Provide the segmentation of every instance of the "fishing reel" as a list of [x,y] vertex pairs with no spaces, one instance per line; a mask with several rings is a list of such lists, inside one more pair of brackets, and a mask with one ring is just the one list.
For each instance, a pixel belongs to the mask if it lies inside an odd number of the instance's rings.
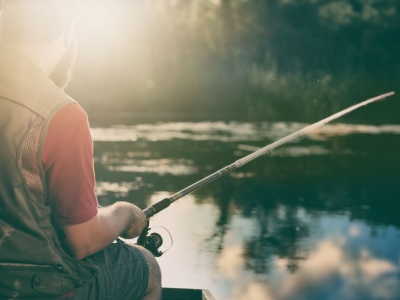
[[[149,223],[143,230],[137,240],[138,245],[142,246],[151,252],[155,257],[159,257],[172,247],[173,242],[172,237],[168,230],[163,227],[156,227],[158,231],[163,231],[163,234],[155,231],[151,228],[149,228]],[[164,242],[167,240],[169,240],[169,246],[166,246]],[[161,249],[162,245],[164,247]]]

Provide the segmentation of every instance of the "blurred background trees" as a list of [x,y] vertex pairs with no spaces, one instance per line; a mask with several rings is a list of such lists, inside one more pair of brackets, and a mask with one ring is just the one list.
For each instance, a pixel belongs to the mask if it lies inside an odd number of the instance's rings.
[[[134,113],[139,114],[180,114],[190,117],[234,119],[290,120],[313,121],[353,103],[399,87],[400,28],[398,18],[400,2],[395,0],[351,0],[347,1],[303,0],[116,0],[112,1],[88,1],[84,7],[79,40],[80,47],[75,77],[69,91],[93,116],[102,112],[118,115]],[[400,108],[397,100],[383,106],[386,112],[373,119],[382,122],[395,122]]]

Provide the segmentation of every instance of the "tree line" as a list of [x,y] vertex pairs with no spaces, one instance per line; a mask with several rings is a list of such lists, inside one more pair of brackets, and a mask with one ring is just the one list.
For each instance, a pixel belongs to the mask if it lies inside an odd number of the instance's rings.
[[[117,0],[110,3],[97,3],[84,7],[79,40],[79,54],[73,82],[69,91],[89,112],[176,113],[229,116],[270,119],[314,119],[316,115],[331,113],[342,107],[389,90],[395,90],[399,83],[400,28],[398,24],[399,2],[394,0],[362,0],[340,1],[314,0],[139,0],[133,1]],[[391,105],[386,117],[390,118],[393,109]]]

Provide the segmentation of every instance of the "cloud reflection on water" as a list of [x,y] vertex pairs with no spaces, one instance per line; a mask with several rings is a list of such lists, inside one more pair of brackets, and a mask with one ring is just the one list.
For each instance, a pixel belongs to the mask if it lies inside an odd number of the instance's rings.
[[270,284],[270,288],[275,296],[275,299],[309,299],[310,295],[314,295],[313,299],[396,299],[400,296],[399,291],[399,268],[392,262],[375,257],[365,249],[360,251],[365,253],[357,258],[352,257],[346,251],[346,246],[329,238],[320,241],[310,253],[308,259],[302,262],[297,272],[293,274],[286,274],[286,266],[288,262],[286,259],[276,259],[276,265],[281,275],[278,279]]
[[[268,273],[256,274],[249,269],[245,251],[245,242],[258,227],[253,220],[234,214],[223,240],[223,246],[220,252],[213,251],[213,244],[208,242],[207,236],[213,236],[213,222],[217,221],[216,208],[207,203],[198,204],[195,197],[191,197],[175,203],[172,214],[160,214],[154,223],[165,225],[172,233],[176,242],[172,249],[161,258],[160,262],[165,275],[163,283],[167,286],[201,287],[210,289],[217,299],[252,300],[294,300],[317,299],[400,299],[400,269],[398,259],[385,257],[387,247],[398,247],[400,243],[400,231],[392,228],[381,227],[371,236],[371,228],[362,222],[351,221],[347,216],[337,215],[322,215],[317,218],[305,218],[314,229],[311,236],[301,243],[306,256],[298,263],[298,268],[294,272],[289,269],[290,259],[274,252],[261,254],[270,258],[270,268]],[[381,245],[389,235],[395,242],[391,245]],[[298,215],[305,215],[301,207]],[[196,234],[197,245],[192,243]],[[153,199],[162,198],[162,194]],[[177,273],[177,262],[180,267]],[[276,211],[271,214],[280,214]]]

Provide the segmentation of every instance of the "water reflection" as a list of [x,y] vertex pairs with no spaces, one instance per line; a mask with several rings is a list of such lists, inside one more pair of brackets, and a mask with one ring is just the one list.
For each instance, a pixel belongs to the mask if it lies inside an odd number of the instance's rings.
[[[248,141],[262,141],[275,140],[294,132],[308,125],[309,124],[294,122],[275,122],[271,123],[267,122],[252,123],[234,122],[175,122],[170,123],[142,124],[128,126],[119,125],[108,128],[92,128],[92,136],[95,141],[106,141],[110,142],[121,141],[134,141],[141,139],[152,141],[170,141],[176,139],[183,139],[195,141],[204,141],[217,140],[223,142]],[[385,133],[400,134],[400,125],[375,125],[347,124],[339,123],[337,124],[328,124],[321,128],[316,130],[307,136],[311,139],[319,139],[331,136],[340,136],[358,133],[369,134],[380,134]]]
[[196,168],[192,166],[190,161],[183,160],[161,159],[148,159],[144,160],[128,160],[114,161],[113,163],[109,160],[106,161],[107,165],[108,165],[107,169],[112,172],[117,171],[124,172],[147,173],[156,173],[160,175],[168,174],[179,175],[186,175],[196,173]]
[[[398,213],[400,207],[398,183],[400,179],[400,125],[382,125],[378,126],[345,124],[327,125],[309,136],[278,149],[271,154],[252,163],[180,200],[151,220],[153,227],[164,226],[171,232],[175,244],[159,261],[164,270],[164,286],[209,288],[218,299],[246,300],[271,299],[400,299],[400,221]],[[128,199],[141,207],[145,207],[187,186],[253,150],[303,127],[301,123],[245,123],[202,122],[184,123],[146,124],[93,129],[95,144],[95,162],[99,200],[103,205],[121,199]]]
[[[302,208],[295,214],[307,220],[300,231],[307,227],[312,229],[294,244],[286,243],[289,249],[296,249],[296,253],[283,247],[274,250],[274,241],[270,247],[259,247],[255,258],[248,253],[249,241],[259,240],[262,230],[252,218],[245,218],[233,213],[230,224],[226,229],[221,249],[209,240],[213,235],[213,222],[217,222],[216,208],[208,203],[196,204],[195,197],[190,197],[183,202],[177,202],[173,208],[173,214],[180,217],[171,219],[166,214],[157,216],[154,225],[163,224],[172,232],[175,242],[174,247],[159,260],[166,273],[163,284],[170,286],[209,287],[219,299],[398,299],[400,295],[399,249],[400,243],[400,233],[398,229],[381,227],[374,228],[374,234],[371,228],[362,222],[350,220],[349,216],[335,215],[322,215],[318,217],[306,214]],[[297,230],[293,227],[293,231],[283,230],[276,232],[281,240],[290,239]],[[271,215],[283,213],[281,208],[271,211]]]

